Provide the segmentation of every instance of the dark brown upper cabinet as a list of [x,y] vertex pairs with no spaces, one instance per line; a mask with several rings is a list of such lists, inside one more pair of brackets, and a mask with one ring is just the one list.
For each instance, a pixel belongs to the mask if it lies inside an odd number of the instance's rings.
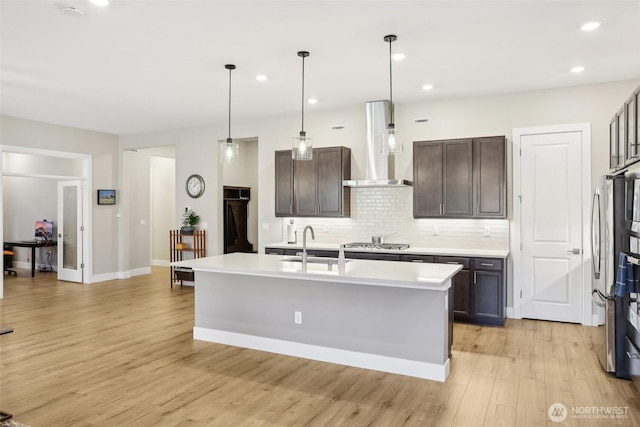
[[637,161],[640,157],[638,131],[638,97],[640,92],[639,88],[627,101],[625,104],[626,126],[626,165]]
[[350,217],[350,188],[343,186],[343,180],[350,180],[351,160],[351,149],[344,147],[314,148],[312,161],[295,161],[291,159],[291,150],[275,151],[275,199],[276,203],[275,212],[276,217],[289,216],[322,217]]
[[618,165],[620,167],[624,167],[629,154],[626,152],[627,144],[626,126],[626,122],[625,105],[617,112],[617,126],[618,148],[618,156],[619,160]]
[[289,216],[293,214],[293,164],[291,150],[275,151],[275,212],[276,216]]
[[617,115],[614,115],[610,122],[609,127],[609,137],[610,159],[610,170],[616,170],[623,164],[622,159],[624,158],[619,155],[618,136],[618,128]]
[[639,85],[609,122],[609,135],[610,171],[614,172],[640,161],[640,87]]
[[493,137],[414,142],[413,150],[414,188],[414,218],[506,218],[506,162],[505,137]]
[[491,138],[482,138],[474,139],[473,144],[474,174],[474,194],[475,198],[474,211],[474,216],[486,218],[506,218],[505,208],[506,204],[506,154],[505,137],[493,137]]

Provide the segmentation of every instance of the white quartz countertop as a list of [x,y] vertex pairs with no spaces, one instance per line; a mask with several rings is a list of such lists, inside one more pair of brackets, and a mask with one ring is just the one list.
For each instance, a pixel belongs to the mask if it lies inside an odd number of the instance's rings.
[[[414,246],[409,247],[411,248],[400,250],[369,249],[359,248],[345,248],[345,251],[360,252],[387,253],[414,255],[430,255],[453,256],[485,257],[496,258],[507,258],[509,254],[508,250],[485,249],[479,248],[434,248]],[[307,249],[324,250],[339,250],[339,244],[335,243],[317,243],[307,240]],[[302,243],[293,244],[289,244],[285,242],[279,242],[265,245],[269,248],[296,249],[302,250]]]
[[351,284],[444,291],[450,287],[450,278],[461,269],[462,265],[440,264],[408,263],[366,260],[347,260],[344,273],[340,273],[337,265],[333,265],[331,269],[325,264],[307,263],[307,270],[303,271],[301,263],[281,260],[292,257],[244,253],[232,253],[189,260],[172,263],[175,267],[187,267],[197,271],[256,276],[277,277]]

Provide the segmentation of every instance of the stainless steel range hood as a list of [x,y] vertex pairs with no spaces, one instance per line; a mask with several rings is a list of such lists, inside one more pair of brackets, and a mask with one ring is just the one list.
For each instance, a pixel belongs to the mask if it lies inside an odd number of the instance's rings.
[[412,186],[412,182],[407,180],[395,178],[395,156],[383,154],[381,149],[382,133],[386,128],[390,120],[391,109],[392,107],[390,101],[386,100],[380,101],[372,101],[366,103],[366,135],[365,158],[365,179],[347,180],[343,181],[343,186],[356,187],[405,187]]

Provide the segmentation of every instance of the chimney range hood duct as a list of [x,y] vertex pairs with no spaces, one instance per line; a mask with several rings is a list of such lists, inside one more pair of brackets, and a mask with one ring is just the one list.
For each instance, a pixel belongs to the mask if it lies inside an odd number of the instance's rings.
[[392,107],[390,101],[386,100],[380,101],[372,101],[366,103],[366,135],[365,158],[365,179],[359,180],[347,180],[343,181],[343,186],[356,187],[405,187],[412,186],[412,182],[407,180],[395,178],[395,156],[383,154],[380,146],[382,139],[381,133],[386,129],[389,122]]

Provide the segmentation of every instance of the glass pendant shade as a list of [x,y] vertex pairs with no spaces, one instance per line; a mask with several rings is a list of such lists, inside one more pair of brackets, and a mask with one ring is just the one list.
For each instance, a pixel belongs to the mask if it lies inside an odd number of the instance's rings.
[[386,130],[382,132],[382,153],[389,155],[394,155],[403,152],[403,144],[402,133],[395,129],[395,128],[391,123]]
[[238,164],[239,150],[239,145],[233,142],[231,135],[231,71],[237,68],[232,64],[226,64],[225,67],[229,72],[229,79],[228,110],[228,136],[225,142],[220,144],[219,163],[225,165],[234,165]]
[[310,161],[313,157],[312,139],[306,136],[304,129],[304,108],[305,100],[304,93],[304,59],[309,56],[309,52],[305,51],[298,52],[298,56],[302,58],[302,106],[301,123],[302,121],[301,130],[298,136],[293,138],[292,145],[292,159],[297,160]]
[[232,138],[228,138],[226,142],[220,144],[220,151],[219,155],[220,163],[226,165],[234,165],[238,164],[239,150],[239,145],[233,142]]
[[387,127],[382,133],[382,153],[388,155],[395,155],[403,152],[403,148],[402,133],[395,129],[394,118],[393,89],[392,56],[392,43],[397,40],[397,35],[388,35],[383,38],[385,42],[389,43],[389,86],[391,110],[390,113],[390,122]]
[[305,132],[300,132],[299,136],[293,138],[292,149],[292,160],[312,160],[313,152],[312,139],[306,136]]

